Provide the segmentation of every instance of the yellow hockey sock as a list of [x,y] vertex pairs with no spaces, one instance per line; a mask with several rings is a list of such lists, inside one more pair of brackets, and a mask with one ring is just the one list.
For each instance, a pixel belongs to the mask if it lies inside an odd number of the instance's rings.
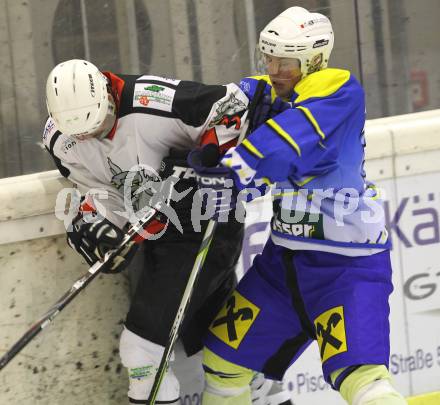
[[[351,405],[407,405],[406,401],[394,388],[391,384],[391,377],[386,367],[382,365],[363,365],[350,374],[342,383],[340,387],[340,395]],[[333,382],[342,373],[344,369],[338,369],[330,375]]]

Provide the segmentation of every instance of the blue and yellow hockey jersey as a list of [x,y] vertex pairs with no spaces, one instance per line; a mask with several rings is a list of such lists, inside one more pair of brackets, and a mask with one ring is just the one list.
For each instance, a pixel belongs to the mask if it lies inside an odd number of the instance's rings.
[[[270,119],[251,133],[241,145],[228,151],[221,163],[233,169],[237,185],[241,188],[248,187],[256,181],[262,181],[275,185],[273,192],[275,210],[271,225],[272,231],[271,237],[275,243],[296,250],[320,250],[352,256],[370,255],[389,248],[388,235],[385,227],[384,215],[378,192],[374,186],[366,182],[364,168],[364,150],[365,100],[363,88],[348,70],[328,68],[309,75],[298,83],[290,100],[292,107]],[[254,76],[242,80],[240,86],[251,100],[259,79],[267,81],[266,92],[276,97],[268,76]]]

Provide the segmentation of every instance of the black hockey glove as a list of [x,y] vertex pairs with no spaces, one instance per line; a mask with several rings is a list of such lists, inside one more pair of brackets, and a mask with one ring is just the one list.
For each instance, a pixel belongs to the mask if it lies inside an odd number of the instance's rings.
[[271,94],[265,94],[257,103],[253,115],[250,117],[251,121],[251,127],[252,131],[254,130],[271,118],[288,109],[291,108],[291,104],[282,100],[280,97],[276,97],[272,103]]
[[[70,230],[67,233],[67,242],[72,248],[82,255],[86,262],[90,265],[102,260],[107,252],[119,246],[124,236],[124,232],[105,218],[96,213],[84,215],[81,212],[72,222]],[[105,273],[118,273],[125,269],[135,254],[138,246],[133,242],[129,242],[117,257],[114,258],[103,271]]]

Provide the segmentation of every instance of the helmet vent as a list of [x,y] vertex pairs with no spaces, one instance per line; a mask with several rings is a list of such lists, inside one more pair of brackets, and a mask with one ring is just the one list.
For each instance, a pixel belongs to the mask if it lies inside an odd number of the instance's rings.
[[271,33],[276,35],[279,36],[279,33],[273,30],[269,30],[268,33]]
[[56,96],[58,96],[57,88],[56,87],[54,88]]
[[56,85],[57,81],[57,76],[54,76],[54,82]]
[[88,120],[90,116],[90,112],[88,112],[87,115],[86,120]]
[[285,51],[288,52],[294,52],[303,51],[307,49],[307,47],[302,45],[297,45],[299,46],[293,45],[285,45]]

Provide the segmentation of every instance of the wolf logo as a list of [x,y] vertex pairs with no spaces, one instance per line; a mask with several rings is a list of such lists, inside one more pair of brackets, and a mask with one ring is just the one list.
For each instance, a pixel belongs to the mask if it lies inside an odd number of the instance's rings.
[[178,193],[174,188],[175,183],[179,179],[172,176],[167,179],[163,180],[158,175],[155,170],[147,166],[138,164],[129,171],[124,171],[109,158],[107,158],[110,170],[112,175],[111,182],[114,187],[124,195],[124,200],[126,213],[122,214],[130,219],[133,212],[139,213],[143,210],[155,207],[160,203],[160,207],[156,208],[160,212],[183,234],[183,229],[178,217],[177,212],[170,205],[171,200],[178,202],[186,196],[191,190],[191,188]]
[[212,127],[216,125],[224,125],[228,128],[235,124],[237,129],[241,127],[241,118],[246,110],[246,104],[237,98],[234,94],[230,94],[229,98],[219,104],[216,110],[216,114],[213,118],[208,127]]
[[160,182],[160,178],[151,175],[143,168],[136,171],[124,171],[108,157],[107,158],[110,170],[112,174],[111,183],[119,191],[124,192],[124,184],[130,184],[130,200],[135,208],[136,211],[148,205],[156,187],[154,185]]

